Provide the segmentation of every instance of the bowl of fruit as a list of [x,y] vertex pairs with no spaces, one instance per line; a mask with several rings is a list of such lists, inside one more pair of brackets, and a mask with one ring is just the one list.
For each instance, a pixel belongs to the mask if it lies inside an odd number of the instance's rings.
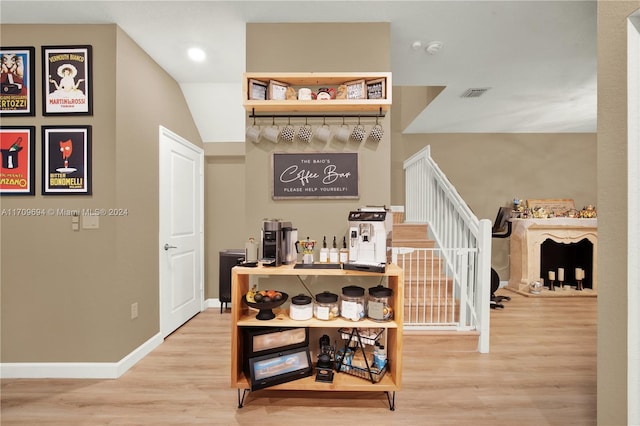
[[272,309],[279,307],[288,299],[288,295],[286,293],[274,290],[256,290],[255,288],[248,291],[243,297],[243,302],[248,306],[260,310],[256,316],[256,319],[261,320],[269,320],[275,318],[276,315],[273,313]]

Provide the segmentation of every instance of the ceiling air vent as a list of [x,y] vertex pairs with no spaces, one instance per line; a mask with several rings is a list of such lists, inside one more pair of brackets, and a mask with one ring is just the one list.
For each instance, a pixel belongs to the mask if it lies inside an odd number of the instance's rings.
[[476,98],[481,96],[491,88],[470,88],[465,91],[461,96],[463,98]]

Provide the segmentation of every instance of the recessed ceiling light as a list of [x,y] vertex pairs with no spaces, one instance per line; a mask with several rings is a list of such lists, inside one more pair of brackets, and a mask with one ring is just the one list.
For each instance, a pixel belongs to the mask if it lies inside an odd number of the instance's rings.
[[188,49],[188,55],[191,60],[195,62],[203,62],[206,58],[206,53],[201,48],[193,47]]

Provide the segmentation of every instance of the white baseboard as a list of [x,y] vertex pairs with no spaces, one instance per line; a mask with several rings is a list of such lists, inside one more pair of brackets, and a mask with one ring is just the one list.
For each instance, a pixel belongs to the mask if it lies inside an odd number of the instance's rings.
[[[118,362],[111,363],[105,362],[72,362],[50,363],[0,363],[0,379],[31,378],[105,379],[117,379],[162,343],[164,339],[159,332]],[[220,303],[219,299],[214,298],[205,300],[204,307],[220,309]]]
[[52,378],[97,379],[115,379],[121,376],[139,361],[160,345],[163,341],[160,333],[158,333],[126,356],[118,362],[111,363],[105,362],[84,362],[40,363],[0,363],[0,379],[26,378]]

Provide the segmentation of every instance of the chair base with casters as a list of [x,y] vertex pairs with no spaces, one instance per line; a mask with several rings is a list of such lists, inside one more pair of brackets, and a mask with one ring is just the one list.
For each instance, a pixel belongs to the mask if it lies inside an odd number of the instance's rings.
[[[507,238],[511,235],[512,229],[512,224],[510,220],[511,214],[511,209],[506,207],[501,207],[498,212],[497,216],[492,229],[492,238]],[[491,267],[491,288],[490,307],[493,309],[500,309],[504,308],[503,301],[509,301],[512,299],[507,296],[496,296],[495,293],[498,289],[500,284],[500,279],[498,273]]]
[[503,301],[509,301],[512,299],[508,296],[498,296],[494,293],[498,290],[500,283],[500,279],[498,273],[491,267],[491,286],[490,307],[493,309],[504,309]]

